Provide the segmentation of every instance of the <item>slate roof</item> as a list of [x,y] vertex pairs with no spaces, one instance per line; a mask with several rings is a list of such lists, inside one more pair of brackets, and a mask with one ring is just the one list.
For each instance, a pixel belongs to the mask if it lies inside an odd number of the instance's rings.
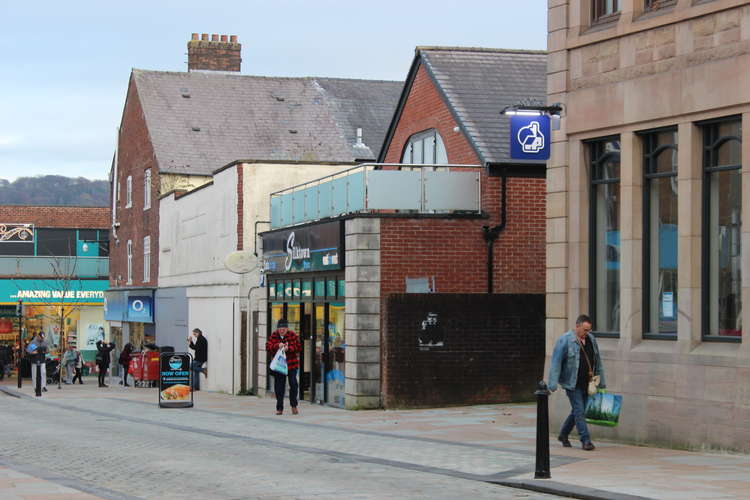
[[449,47],[418,47],[414,62],[421,61],[443,95],[462,129],[466,134],[484,164],[523,163],[516,160],[511,160],[509,148],[509,118],[498,113],[506,106],[518,104],[530,98],[540,104],[546,103],[546,84],[547,62],[546,52],[542,51]]
[[[161,172],[207,175],[235,160],[326,162],[352,162],[377,157],[403,85],[399,82],[324,78],[286,78],[254,76],[220,72],[166,72],[133,69],[133,77],[142,106],[159,167]],[[356,145],[356,128],[362,128],[364,148]]]

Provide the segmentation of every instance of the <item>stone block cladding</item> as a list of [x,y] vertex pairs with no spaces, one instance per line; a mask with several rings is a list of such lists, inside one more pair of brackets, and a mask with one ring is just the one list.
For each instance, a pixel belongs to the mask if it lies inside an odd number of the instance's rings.
[[346,278],[345,323],[347,348],[346,355],[345,405],[350,409],[376,408],[381,406],[380,367],[380,268],[379,260],[381,219],[372,218],[358,218],[345,221],[345,248]]
[[[110,232],[110,287],[132,287],[157,287],[159,244],[158,234],[159,192],[159,178],[158,165],[151,142],[147,125],[134,80],[131,76],[119,137],[117,179],[114,188],[118,190],[116,218],[120,225],[117,232],[118,242],[114,238],[114,234]],[[150,236],[151,253],[150,266],[150,280],[147,284],[143,282],[143,240],[144,236]],[[147,169],[151,169],[151,207],[144,211],[144,178]],[[133,264],[132,284],[127,284],[127,240],[132,240]],[[126,180],[129,175],[132,180],[132,205],[126,209]]]
[[[480,404],[532,400],[537,381],[541,380],[544,364],[544,294],[527,295],[445,294],[392,294],[386,299],[383,321],[383,384],[384,404],[386,408],[432,406],[459,404]],[[419,347],[422,322],[427,319],[428,313],[436,315],[436,326],[443,340],[443,346]]]
[[111,211],[109,207],[82,207],[60,206],[22,206],[0,205],[0,223],[30,223],[41,228],[76,228],[109,229],[111,224]]

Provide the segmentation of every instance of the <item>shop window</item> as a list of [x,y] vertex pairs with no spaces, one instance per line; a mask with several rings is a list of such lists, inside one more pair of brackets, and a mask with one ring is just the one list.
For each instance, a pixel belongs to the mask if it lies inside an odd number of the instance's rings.
[[270,298],[272,300],[276,298],[276,284],[277,283],[273,282],[269,284],[268,288],[269,300]]
[[331,303],[329,307],[328,340],[328,347],[330,366],[326,378],[328,389],[326,392],[326,402],[334,406],[345,407],[345,376],[346,350],[345,325],[345,307],[343,303]]
[[132,284],[132,241],[128,239],[127,244],[127,283],[128,285]]
[[146,236],[143,240],[143,282],[147,284],[150,280],[150,236]]
[[46,256],[72,256],[76,255],[77,241],[76,229],[61,229],[43,228],[37,230],[37,255]]
[[0,256],[34,256],[34,242],[10,241],[0,241]]
[[703,321],[703,340],[741,341],[742,323],[741,227],[742,191],[741,123],[739,118],[702,124],[703,140],[703,285],[702,295],[704,316]]
[[150,209],[151,205],[151,169],[146,169],[144,176],[144,210]]
[[404,149],[401,162],[407,164],[447,164],[447,153],[442,138],[436,130],[432,129],[415,134],[410,137]]
[[593,0],[592,7],[592,20],[595,22],[605,22],[613,18],[618,14],[620,9],[619,0]]
[[109,256],[109,230],[99,230],[98,233],[99,255],[104,257]]
[[590,240],[589,248],[590,268],[589,298],[596,334],[602,336],[619,336],[620,304],[620,150],[619,137],[612,137],[587,142],[591,177],[589,214]]
[[652,337],[677,339],[677,310],[678,288],[677,274],[678,250],[677,147],[677,129],[670,129],[641,135],[644,153],[643,242],[643,298],[644,338]]
[[125,208],[130,208],[132,205],[132,177],[128,176],[126,180],[126,203]]

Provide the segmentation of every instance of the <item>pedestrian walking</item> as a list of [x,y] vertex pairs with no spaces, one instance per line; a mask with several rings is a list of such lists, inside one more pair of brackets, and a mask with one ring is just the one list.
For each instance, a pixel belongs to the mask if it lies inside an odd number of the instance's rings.
[[70,345],[63,355],[63,362],[65,369],[65,378],[64,383],[67,385],[71,384],[75,371],[75,367],[77,358],[75,349]]
[[[41,396],[42,391],[47,392],[46,357],[48,350],[48,345],[46,341],[44,332],[39,331],[29,344],[29,348],[34,347],[28,353],[30,358],[31,368],[32,387],[34,387],[36,392],[36,396]],[[36,390],[37,386],[37,369],[39,369],[40,384],[41,390]]]
[[290,388],[289,399],[293,414],[298,414],[298,385],[297,374],[299,366],[299,359],[298,354],[301,350],[299,338],[296,333],[288,328],[288,322],[284,319],[280,319],[277,324],[277,329],[273,331],[266,345],[266,349],[271,356],[274,356],[279,349],[282,349],[286,356],[288,372],[286,375],[278,372],[273,372],[275,382],[274,385],[277,402],[276,407],[276,415],[283,415],[284,399],[287,379],[288,379]]
[[193,372],[193,391],[200,391],[200,375],[202,372],[207,379],[207,351],[208,347],[207,340],[199,328],[195,328],[192,332],[192,335],[188,337],[189,347],[194,350],[195,354],[191,368]]
[[109,387],[104,382],[105,377],[110,364],[111,351],[114,349],[115,345],[113,342],[109,342],[108,344],[101,340],[96,343],[97,350],[96,359],[96,363],[99,371],[98,375],[99,387]]
[[10,366],[11,360],[10,347],[3,345],[0,348],[0,380],[4,379],[7,373],[6,369]]
[[550,365],[549,382],[548,388],[554,392],[559,384],[565,390],[571,406],[571,412],[563,423],[558,438],[564,447],[572,447],[568,437],[571,431],[576,428],[584,450],[591,451],[595,449],[590,437],[585,417],[585,410],[589,395],[588,390],[589,383],[598,375],[599,379],[598,388],[605,388],[604,369],[598,347],[594,336],[590,333],[592,329],[592,322],[590,317],[586,315],[580,315],[576,321],[575,328],[562,335],[555,344]]
[[75,351],[76,355],[75,372],[72,382],[74,385],[77,378],[80,384],[83,384],[82,379],[82,374],[84,363],[83,357],[81,352],[76,349]]
[[127,381],[129,366],[131,359],[131,354],[133,350],[133,347],[131,343],[127,343],[120,354],[118,361],[122,368],[123,374],[122,381],[120,382],[124,387],[128,387],[129,385]]

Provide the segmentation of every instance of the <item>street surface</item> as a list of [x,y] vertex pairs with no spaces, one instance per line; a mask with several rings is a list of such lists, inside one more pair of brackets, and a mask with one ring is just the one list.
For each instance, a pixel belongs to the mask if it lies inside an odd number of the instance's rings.
[[[554,496],[488,483],[535,470],[533,450],[513,444],[442,441],[439,431],[425,438],[425,432],[398,428],[399,422],[391,412],[351,412],[301,403],[301,415],[274,416],[272,400],[253,397],[231,397],[221,394],[197,393],[195,409],[158,409],[155,389],[95,388],[92,378],[83,386],[50,387],[42,398],[35,398],[27,382],[19,399],[0,391],[0,498],[98,498],[250,498],[273,499],[296,498],[434,498],[438,499],[477,498],[540,499]],[[430,410],[438,416],[445,411],[450,426],[451,415],[448,410]],[[366,416],[352,425],[355,414]],[[525,433],[534,422],[523,422]]]

